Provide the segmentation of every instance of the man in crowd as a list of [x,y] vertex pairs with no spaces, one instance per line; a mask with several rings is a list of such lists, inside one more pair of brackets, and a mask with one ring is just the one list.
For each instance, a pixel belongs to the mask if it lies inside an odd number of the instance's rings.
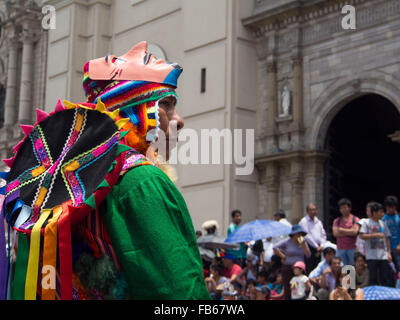
[[[360,253],[365,256],[366,255],[365,242],[366,241],[361,238],[361,234],[360,233],[357,237],[356,244],[356,252]],[[360,226],[360,231],[363,224],[363,223],[367,222],[370,217],[371,219],[371,209],[370,211],[371,206],[376,202],[373,201],[371,201],[367,203],[366,208],[366,218],[363,218],[358,221],[358,223]]]
[[323,271],[320,283],[320,288],[317,293],[317,296],[319,300],[328,300],[330,292],[334,290],[336,286],[336,280],[338,277],[339,273],[341,273],[341,258],[336,256],[331,258],[329,263],[329,267],[327,268]]
[[329,267],[330,260],[336,255],[336,251],[334,248],[330,247],[326,247],[323,251],[323,255],[324,259],[318,264],[316,268],[311,271],[308,276],[312,284],[318,287],[319,287],[323,272],[325,270]]
[[[246,243],[240,243],[240,246],[237,250],[236,248],[228,249],[228,253],[233,256],[234,256],[236,260],[235,260],[237,264],[239,264],[243,269],[246,265],[246,255],[247,257]],[[232,219],[232,223],[228,226],[227,232],[228,236],[238,228],[242,220],[242,214],[240,210],[233,210],[231,214]]]
[[384,201],[384,205],[386,210],[386,213],[382,219],[388,227],[391,235],[390,238],[390,246],[393,262],[396,268],[396,271],[400,274],[400,218],[397,211],[398,207],[398,198],[395,196],[387,196]]
[[[389,264],[392,260],[391,253],[390,238],[391,234],[386,224],[382,220],[384,213],[384,208],[380,203],[376,203],[371,206],[371,217],[365,222],[363,224],[360,231],[362,239],[366,240],[366,258],[370,276],[370,285],[394,286],[394,282],[393,273]],[[377,283],[380,278],[381,284]]]
[[354,252],[355,254],[357,236],[360,228],[359,222],[359,218],[355,216],[351,213],[352,205],[350,200],[344,198],[338,201],[338,205],[341,217],[335,219],[333,223],[333,235],[337,240],[337,256],[340,257],[344,265],[354,265]]
[[306,259],[306,263],[307,273],[308,273],[315,268],[321,259],[321,253],[323,249],[323,243],[327,241],[326,233],[323,226],[321,221],[318,219],[317,214],[318,213],[316,205],[311,203],[306,206],[307,215],[301,219],[299,223],[302,228],[308,233],[305,238],[309,246],[311,253],[311,257]]
[[220,275],[228,279],[232,282],[234,282],[237,276],[241,274],[242,270],[242,269],[239,265],[235,263],[236,257],[230,254],[225,254],[222,258],[223,268]]
[[[273,218],[274,220],[292,228],[292,224],[286,219],[286,215],[284,211],[285,210],[279,209],[274,213]],[[287,235],[283,235],[281,236],[273,237],[271,241],[273,245],[274,245],[283,240],[289,237]]]

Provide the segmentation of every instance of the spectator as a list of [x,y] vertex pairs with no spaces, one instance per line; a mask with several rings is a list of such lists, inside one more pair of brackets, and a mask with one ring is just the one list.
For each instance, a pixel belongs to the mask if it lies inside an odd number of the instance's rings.
[[[245,243],[240,243],[240,245],[238,249],[228,249],[228,253],[236,257],[236,263],[242,267],[242,268],[245,267],[246,263],[246,248]],[[242,214],[240,210],[233,210],[231,214],[232,219],[232,223],[228,226],[228,228],[227,232],[228,236],[237,229],[240,224],[242,220]]]
[[282,261],[280,257],[278,255],[274,254],[271,258],[271,262],[270,263],[268,271],[267,269],[268,277],[275,277],[280,273],[282,272]]
[[328,300],[329,298],[330,293],[336,288],[336,280],[339,273],[341,273],[341,261],[340,257],[334,256],[336,257],[332,257],[329,263],[329,267],[324,270],[322,274],[320,285],[321,288],[318,291],[316,295],[319,301],[320,300]]
[[224,285],[222,293],[222,299],[225,300],[237,300],[238,296],[238,293],[232,284],[228,281],[224,283]]
[[270,292],[269,288],[265,285],[254,288],[256,291],[256,300],[270,300]]
[[[273,217],[275,221],[279,222],[287,226],[292,227],[292,224],[286,219],[286,215],[284,211],[281,209],[279,209],[274,215]],[[283,240],[289,238],[285,235],[281,235],[283,236],[272,237],[272,242],[274,245],[279,242]]]
[[202,231],[198,230],[196,232],[196,237],[197,239],[202,236]]
[[356,241],[360,226],[358,223],[360,219],[351,213],[352,205],[349,199],[341,199],[338,203],[339,210],[342,216],[334,220],[333,225],[333,235],[337,240],[337,254],[341,259],[344,265],[354,265],[354,255],[356,247]]
[[268,274],[264,271],[260,271],[259,273],[258,271],[257,278],[257,282],[256,286],[258,287],[259,286],[268,285]]
[[274,220],[284,224],[290,227],[292,227],[292,224],[286,219],[286,215],[284,211],[281,209],[279,209],[274,215]]
[[259,261],[258,263],[259,258],[255,255],[249,255],[247,261],[247,265],[238,276],[236,279],[236,283],[237,281],[241,286],[245,287],[246,283],[246,281],[251,280],[257,281],[257,275],[260,270]]
[[283,262],[282,270],[284,287],[285,291],[285,300],[290,300],[290,280],[293,276],[292,265],[298,261],[304,262],[306,257],[310,257],[310,251],[306,241],[305,241],[304,237],[307,233],[304,231],[300,225],[294,225],[290,234],[289,235],[290,238],[286,240],[283,240],[274,246],[274,250],[275,254],[279,256]]
[[319,289],[320,283],[322,277],[323,271],[327,269],[329,266],[330,261],[336,254],[336,250],[331,247],[328,247],[323,250],[323,255],[324,259],[318,264],[316,268],[309,273],[310,283],[316,287],[316,289]]
[[225,277],[221,276],[222,267],[218,264],[212,264],[210,267],[210,271],[211,275],[205,279],[208,290],[211,296],[214,300],[219,300],[221,296],[221,292],[219,289],[223,283],[230,280]]
[[270,290],[271,296],[270,294],[271,299],[276,300],[283,300],[284,296],[284,290],[282,273],[278,273],[278,275],[277,276],[272,278],[270,276],[269,280],[268,287]]
[[306,267],[304,262],[302,261],[297,261],[292,267],[294,275],[290,281],[291,295],[291,300],[306,300],[307,296],[307,291],[308,293],[311,289],[311,284],[307,276],[305,275],[306,271]]
[[242,270],[242,269],[238,264],[234,263],[235,259],[235,257],[229,254],[225,254],[222,258],[223,268],[221,272],[221,275],[233,282],[236,280],[237,276],[241,274]]
[[247,250],[247,260],[250,254],[250,256],[257,256],[258,258],[258,264],[262,267],[263,267],[264,257],[264,245],[262,240],[255,240],[257,241],[253,241],[249,242],[249,246]]
[[314,204],[311,203],[306,206],[307,215],[300,220],[299,225],[307,232],[307,236],[305,238],[309,246],[311,253],[311,257],[306,259],[306,265],[307,273],[314,269],[321,260],[321,253],[323,250],[323,244],[327,241],[326,233],[323,226],[321,221],[318,219],[317,214],[318,213],[317,208]]
[[387,196],[384,201],[384,205],[386,210],[386,213],[382,219],[386,224],[391,234],[390,239],[390,245],[393,263],[394,263],[396,270],[400,278],[400,218],[398,214],[398,198],[395,196]]
[[366,258],[368,266],[370,278],[370,285],[378,285],[378,276],[381,282],[381,285],[386,286],[394,286],[394,280],[392,271],[389,262],[391,262],[390,238],[391,234],[386,224],[382,220],[384,213],[384,208],[380,203],[376,203],[371,206],[371,217],[363,225],[360,232],[362,239],[366,240]]
[[273,255],[274,255],[272,238],[271,237],[269,238],[261,240],[263,241],[264,257],[263,262],[264,260],[263,267],[265,270],[269,270],[271,266],[271,260]]
[[246,284],[246,296],[247,296],[249,300],[256,300],[256,289],[255,291],[256,286],[256,282],[253,280],[248,280]]
[[[360,233],[357,237],[356,244],[356,251],[364,255],[365,256],[366,255],[365,244],[365,239],[364,241],[361,237],[361,235]],[[366,214],[367,218],[360,219],[358,223],[360,226],[360,230],[364,222],[366,222],[370,217],[371,219],[371,211],[370,209],[371,205],[375,203],[376,202],[372,201],[366,204]]]
[[364,294],[362,289],[361,288],[353,289],[342,286],[342,282],[345,275],[345,274],[340,272],[337,276],[335,289],[331,292],[329,296],[329,300],[364,300]]
[[217,235],[218,233],[219,226],[217,221],[215,220],[207,220],[209,221],[205,221],[202,225],[202,227],[205,231],[207,236],[208,235]]
[[356,288],[362,288],[368,286],[369,286],[369,271],[366,263],[366,259],[364,255],[356,251],[354,260],[355,260],[356,280]]

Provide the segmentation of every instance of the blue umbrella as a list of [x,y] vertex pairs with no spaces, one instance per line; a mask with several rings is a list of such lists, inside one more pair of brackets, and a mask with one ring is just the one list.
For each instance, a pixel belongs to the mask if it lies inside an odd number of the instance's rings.
[[257,240],[289,234],[291,231],[290,227],[279,222],[272,220],[254,220],[254,221],[247,223],[240,227],[229,235],[225,241],[225,242],[230,243],[237,243],[246,242],[254,240]]
[[364,294],[364,299],[367,300],[400,300],[400,289],[382,286],[369,286],[363,288]]

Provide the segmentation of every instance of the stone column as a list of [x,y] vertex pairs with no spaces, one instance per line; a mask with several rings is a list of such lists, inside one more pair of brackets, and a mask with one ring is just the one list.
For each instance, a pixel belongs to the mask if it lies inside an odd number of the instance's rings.
[[16,119],[17,107],[16,103],[17,87],[17,75],[18,53],[18,46],[19,46],[17,37],[10,31],[10,35],[7,39],[8,54],[7,84],[6,85],[5,112],[5,126],[10,127],[16,123]]
[[292,202],[291,215],[291,219],[293,223],[298,223],[304,214],[303,201],[303,193],[304,179],[302,171],[303,170],[302,161],[301,159],[293,159],[291,162],[291,170],[290,179],[292,195],[291,194]]
[[279,189],[279,183],[278,166],[276,162],[269,162],[266,166],[266,175],[267,197],[267,219],[273,219],[273,214],[277,211],[279,203],[278,201]]
[[21,80],[19,102],[19,106],[18,123],[29,123],[31,120],[31,113],[33,108],[32,103],[33,62],[34,60],[33,53],[34,55],[34,43],[37,39],[35,31],[25,26],[21,34],[21,40],[23,44],[22,58],[21,75]]
[[303,62],[301,57],[296,57],[292,59],[293,65],[293,122],[297,128],[297,129],[301,129],[303,126]]

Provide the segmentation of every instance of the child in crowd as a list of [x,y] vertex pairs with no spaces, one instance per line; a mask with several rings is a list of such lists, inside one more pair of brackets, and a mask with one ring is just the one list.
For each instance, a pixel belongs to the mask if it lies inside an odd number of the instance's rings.
[[257,286],[256,284],[257,288],[259,286],[268,285],[268,276],[267,272],[263,271],[259,271],[261,272],[258,272],[257,277]]
[[[380,203],[376,203],[371,206],[371,216],[362,226],[360,231],[362,239],[366,240],[366,258],[370,275],[370,285],[380,285],[392,287],[394,286],[394,282],[393,273],[389,264],[391,260],[390,232],[386,224],[382,220],[384,213],[384,208]],[[379,278],[381,283],[377,283]]]
[[247,296],[249,300],[256,300],[256,282],[253,280],[248,280],[246,286],[246,298]]
[[367,266],[366,259],[364,255],[358,252],[356,252],[354,258],[355,262],[356,278],[356,288],[361,288],[365,287],[369,285],[369,271]]
[[256,300],[270,300],[270,292],[269,288],[265,285],[257,287],[256,288]]
[[311,289],[311,284],[309,278],[305,275],[306,271],[306,267],[303,261],[297,261],[292,267],[294,275],[294,277],[290,280],[291,296],[291,300],[306,300],[307,296],[307,291],[308,293]]
[[270,295],[271,299],[276,300],[283,300],[284,294],[284,287],[283,282],[282,273],[280,273],[275,277],[271,278],[270,276],[269,280],[268,287],[270,290]]

